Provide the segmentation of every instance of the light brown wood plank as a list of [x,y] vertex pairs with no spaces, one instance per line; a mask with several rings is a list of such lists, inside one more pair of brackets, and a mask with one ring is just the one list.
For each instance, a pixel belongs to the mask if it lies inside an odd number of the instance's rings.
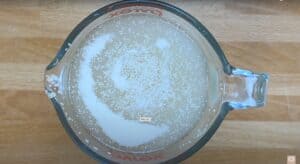
[[[257,14],[246,12],[240,12],[237,10],[232,10],[229,4],[234,4],[234,2],[229,2],[228,4],[212,2],[213,3],[198,3],[198,5],[192,5],[195,1],[188,4],[180,3],[176,3],[179,7],[182,6],[185,10],[189,11],[205,25],[208,27],[218,40],[223,41],[253,41],[276,42],[300,42],[300,36],[295,34],[300,30],[300,21],[296,15],[287,13],[285,14],[278,14],[279,11],[275,11],[284,3],[273,3],[273,8],[265,10],[272,10],[264,14]],[[5,37],[19,36],[20,37],[41,37],[46,35],[51,38],[65,38],[70,31],[77,24],[86,16],[93,11],[109,3],[104,1],[96,3],[85,3],[66,1],[58,3],[41,3],[39,9],[37,6],[29,7],[18,7],[17,11],[12,7],[7,7],[7,5],[3,5],[3,10],[0,18],[1,22],[0,36]],[[16,14],[20,15],[15,20],[8,19]],[[242,2],[237,4],[242,7],[248,5]],[[33,20],[29,23],[25,23],[28,19]],[[249,4],[250,11],[254,6]],[[299,5],[299,3],[294,4]]]
[[42,91],[43,89],[43,81],[44,71],[46,67],[46,64],[32,64],[34,63],[28,64],[21,64],[3,63],[5,64],[0,63],[0,90],[37,90]]
[[224,1],[212,0],[201,1],[201,2],[193,0],[188,0],[188,4],[186,1],[169,0],[167,1],[177,5],[193,14],[201,13],[203,15],[233,15],[231,14],[238,15],[236,14],[245,15],[284,15],[297,16],[300,14],[300,10],[297,5],[299,5],[299,1],[296,0],[282,1],[256,0],[252,1],[225,0]]
[[300,134],[300,130],[299,128],[300,122],[287,122],[265,121],[224,121],[221,126],[216,133],[214,138],[210,141],[208,147],[221,147],[226,148],[224,147],[233,148],[249,148],[262,149],[266,148],[271,149],[280,149],[282,148],[287,149],[296,150],[300,151],[300,142],[299,138]]
[[[227,120],[222,124],[220,129],[217,131],[216,136],[220,136],[213,139],[212,140],[214,144],[210,144],[210,147],[232,147],[245,148],[249,147],[264,148],[285,148],[300,149],[300,141],[298,137],[300,134],[300,121],[293,122],[283,121],[250,121],[252,120],[239,121]],[[1,95],[0,104],[0,108],[5,110],[1,110],[1,114],[2,128],[0,128],[3,131],[11,132],[17,130],[25,130],[28,129],[14,125],[24,125],[24,127],[32,126],[33,130],[46,130],[49,128],[60,128],[58,120],[54,109],[43,92],[37,91],[0,91]],[[8,141],[14,138],[8,138],[4,137]],[[2,135],[8,135],[4,133],[0,133]],[[19,135],[15,135],[15,137],[20,137]],[[227,138],[222,136],[231,136]],[[44,135],[43,133],[39,133],[40,135]],[[33,134],[25,134],[28,135],[35,135]],[[2,137],[1,141],[3,141]]]
[[0,118],[1,122],[0,127],[0,163],[63,163],[66,161],[73,163],[95,162],[80,151],[72,142],[64,131],[52,106],[43,92],[30,91],[0,91]]
[[[61,162],[62,158],[72,162],[71,156],[76,156],[80,162],[87,161],[93,162],[82,153],[74,145],[65,133],[58,120],[55,112],[47,98],[42,92],[17,91],[1,91],[1,95],[6,95],[1,99],[0,108],[5,110],[1,110],[0,118],[2,122],[0,130],[0,139],[1,143],[0,156],[0,162],[2,163],[7,159],[18,161],[25,161],[30,159],[36,162],[44,162],[48,163],[55,162]],[[300,153],[300,141],[298,137],[300,136],[300,122],[287,122],[265,121],[232,121],[226,120],[223,123],[209,143],[206,146],[207,149],[213,149],[221,154],[221,150],[227,149],[227,154],[230,150],[234,151],[241,150],[245,150],[244,153],[253,150],[256,155],[261,153],[270,154],[275,151],[296,153]],[[243,156],[247,159],[249,156]],[[22,108],[19,106],[25,106]],[[32,151],[27,151],[29,149]],[[233,157],[238,158],[238,156]]]
[[286,164],[288,155],[295,155],[297,158],[300,154],[299,150],[279,149],[261,149],[261,150],[246,148],[248,149],[231,149],[223,148],[213,149],[206,147],[205,147],[190,158],[183,162],[181,163],[186,164],[196,164],[200,163],[219,164]]
[[[295,74],[291,74],[287,73],[288,74],[270,74],[269,84],[268,88],[269,90],[269,94],[274,95],[282,95],[295,96],[299,95],[300,91],[299,86],[300,88],[300,73]],[[300,60],[299,61],[300,63]]]
[[35,7],[31,7],[27,8],[23,7],[7,7],[4,5],[0,5],[0,38],[7,37],[7,38],[22,37],[35,37],[42,36],[41,31],[40,13],[40,9]]
[[[259,72],[266,72],[270,73],[269,88],[269,95],[283,95],[298,96],[300,93],[300,55],[296,55],[299,50],[300,52],[300,47],[298,43],[274,43],[270,44],[261,42],[259,43],[245,42],[241,43],[237,42],[227,42],[222,44],[222,46],[230,63],[235,66]],[[35,62],[47,64],[54,58],[56,52],[60,47],[62,40],[50,39],[32,39],[27,40],[25,39],[17,39],[18,45],[13,44],[14,41],[1,41],[6,43],[7,47],[1,50],[0,51],[1,57],[0,55],[1,62],[7,62],[8,64],[19,63],[28,63],[29,68]],[[6,74],[2,75],[3,81],[19,81],[13,78],[19,78],[9,73],[10,77],[3,77]],[[20,65],[14,69],[15,66],[11,65],[6,68],[10,70],[5,72],[13,72],[17,73],[19,71]],[[40,69],[28,68],[32,71],[38,73],[42,72],[44,68]],[[7,83],[11,86],[6,88],[14,88],[13,84]],[[18,82],[23,83],[23,80]],[[7,87],[2,85],[2,88]],[[266,55],[271,54],[273,55]]]
[[[229,17],[228,14],[220,13],[216,16],[210,13],[215,12],[215,10],[210,10],[209,14],[196,13],[192,13],[195,17],[199,19],[216,37],[220,41],[254,41],[287,42],[300,42],[300,36],[295,34],[300,28],[300,21],[297,16],[268,15],[236,15],[233,17]],[[76,21],[76,15],[80,15],[81,20],[88,13],[82,13],[82,10],[73,7],[72,13],[68,10],[64,12],[59,10],[55,12],[55,10],[47,11],[49,10],[41,11],[41,19],[43,23],[44,34],[52,34],[51,37],[59,38],[67,33],[66,28],[70,29],[80,21]],[[65,15],[71,23],[67,25],[59,18]],[[61,12],[61,15],[56,14]]]
[[60,47],[64,40],[60,39],[53,39],[45,37],[46,38],[21,38],[17,37],[11,38],[1,38],[0,36],[0,43],[1,47],[0,52],[0,63],[10,63],[19,64],[30,63],[31,65],[34,63],[38,63],[36,64],[42,63],[46,64],[50,62],[55,56]]
[[[234,111],[229,114],[228,119],[238,120],[274,120],[278,121],[293,120],[300,120],[300,116],[298,111],[299,107],[299,101],[300,96],[289,96],[295,93],[300,94],[293,89],[288,89],[280,92],[279,96],[269,95],[267,104],[264,108],[253,110],[238,111]],[[0,90],[30,90],[43,91],[43,72],[46,66],[47,65],[39,64],[0,64]],[[287,84],[278,83],[278,86],[282,85],[287,87]],[[277,83],[273,81],[273,85]],[[274,92],[270,91],[270,95]],[[273,86],[276,87],[276,85]]]
[[[276,43],[254,42],[229,42],[223,43],[222,41],[221,45],[227,58],[231,64],[238,67],[242,67],[256,71],[265,71],[275,75],[287,74],[287,75],[295,73],[297,74],[300,73],[300,58],[299,51],[300,43],[284,43],[280,42]],[[270,81],[271,80],[278,80],[271,77]]]
[[[300,121],[300,114],[299,110],[300,106],[300,96],[271,96],[268,98],[268,102],[266,106],[262,108],[249,110],[243,110],[231,111],[226,118],[228,120],[237,120],[260,121]],[[19,111],[15,111],[15,113],[21,112],[23,108],[28,108],[27,105],[34,111],[37,111],[41,109],[48,109],[48,108],[52,109],[52,106],[49,107],[48,101],[46,101],[46,97],[42,89],[43,87],[42,83],[38,83],[42,85],[35,91],[31,90],[30,89],[30,84],[27,86],[29,90],[23,89],[16,92],[17,88],[14,89],[16,91],[11,91],[12,89],[8,90],[0,90],[0,94],[1,94],[0,98],[3,99],[2,107],[3,111],[13,111],[16,109],[20,109]],[[3,106],[8,102],[12,102],[15,101],[21,103],[15,103],[13,107],[9,106]],[[42,95],[41,97],[31,97],[30,95],[34,93],[38,93]],[[37,106],[35,106],[34,102],[40,102],[40,101],[45,103],[41,103]],[[30,106],[31,102],[34,105]]]
[[300,118],[300,98],[298,97],[291,96],[287,96],[286,99],[287,99],[288,109],[289,112],[288,112],[291,119],[292,120],[300,120],[297,118]]
[[[245,110],[234,110],[229,113],[226,118],[228,120],[244,120],[255,121],[253,120],[260,121],[285,121],[300,120],[300,116],[294,115],[291,116],[290,113],[296,111],[296,109],[291,109],[287,104],[287,97],[285,96],[269,96],[268,98],[268,102],[265,107],[261,108]],[[300,97],[296,97],[299,99],[300,101]],[[295,105],[297,104],[292,104]]]

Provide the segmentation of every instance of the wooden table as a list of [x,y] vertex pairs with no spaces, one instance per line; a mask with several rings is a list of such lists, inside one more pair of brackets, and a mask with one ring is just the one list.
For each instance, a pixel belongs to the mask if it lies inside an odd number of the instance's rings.
[[[215,36],[220,43],[229,61],[236,66],[257,71],[265,71],[271,74],[270,80],[268,104],[263,108],[255,110],[235,111],[231,112],[208,144],[200,151],[183,163],[211,163],[248,164],[259,163],[282,164],[286,163],[287,155],[296,155],[300,164],[300,9],[300,2],[287,0],[261,1],[257,0],[249,2],[221,1],[187,1],[183,2],[173,1],[172,3],[184,9],[199,19]],[[109,1],[92,1],[86,2],[66,0],[62,1],[50,0],[13,1],[3,0],[0,4],[0,163],[6,164],[13,163],[62,163],[96,163],[75,146],[64,131],[52,106],[45,95],[43,89],[43,72],[45,67],[55,55],[60,46],[73,27],[92,11],[109,3]]]

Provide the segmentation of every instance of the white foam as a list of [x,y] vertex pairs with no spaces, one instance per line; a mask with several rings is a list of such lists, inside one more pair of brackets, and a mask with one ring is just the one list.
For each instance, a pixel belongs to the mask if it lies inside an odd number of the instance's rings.
[[50,99],[54,98],[55,96],[56,98],[56,91],[54,91],[54,87],[55,89],[59,89],[60,85],[59,84],[59,79],[56,75],[52,74],[50,75],[46,75],[46,79],[48,88],[50,90],[45,90],[45,92]]
[[[108,72],[113,83],[116,88],[122,91],[126,91],[126,95],[130,100],[134,102],[129,108],[134,109],[143,110],[145,113],[151,109],[157,108],[157,106],[161,107],[165,101],[173,96],[173,90],[171,86],[171,82],[169,68],[169,64],[171,56],[165,52],[160,54],[163,54],[161,58],[154,56],[158,54],[152,54],[152,50],[147,46],[139,45],[138,48],[125,49],[118,58],[114,59]],[[158,39],[158,41],[165,50],[169,47],[166,39]],[[128,75],[124,75],[124,70],[127,70]]]
[[122,76],[121,75],[122,68],[123,62],[122,60],[119,60],[113,65],[111,75],[110,73],[111,78],[114,83],[114,86],[121,90],[127,90],[129,87],[128,81]]
[[170,43],[164,38],[161,38],[157,39],[155,44],[158,48],[162,50],[170,47]]
[[[169,132],[169,127],[163,124],[159,126],[150,125],[150,124],[141,123],[135,120],[127,120],[121,115],[113,112],[109,109],[107,105],[100,100],[95,93],[94,88],[95,82],[92,75],[91,62],[93,59],[95,57],[104,50],[106,44],[112,40],[113,36],[112,34],[106,34],[97,37],[89,42],[84,49],[83,59],[80,64],[78,84],[79,91],[84,103],[91,114],[96,120],[99,125],[102,129],[105,134],[120,145],[129,147],[136,146],[149,142],[165,133]],[[118,75],[118,65],[115,69]]]
[[47,75],[46,78],[47,82],[51,84],[56,87],[59,87],[59,80],[58,76],[57,76],[53,74],[49,75]]
[[89,127],[91,135],[96,136],[99,141],[114,149],[131,152],[146,152],[155,151],[177,142],[187,135],[190,131],[201,118],[201,111],[206,107],[207,99],[207,74],[206,59],[198,45],[183,31],[178,30],[177,26],[156,17],[146,16],[141,22],[141,17],[132,15],[115,21],[109,21],[93,30],[80,44],[80,51],[77,51],[77,57],[74,61],[74,71],[70,73],[70,84],[75,84],[70,92],[74,101],[74,107],[78,112],[80,119],[85,126]]

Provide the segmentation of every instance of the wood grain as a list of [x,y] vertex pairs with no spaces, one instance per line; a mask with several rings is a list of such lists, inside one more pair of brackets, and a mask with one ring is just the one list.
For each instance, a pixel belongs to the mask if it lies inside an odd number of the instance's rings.
[[[237,164],[268,163],[273,164],[286,163],[287,155],[296,155],[300,159],[300,20],[300,2],[287,0],[281,1],[236,1],[232,0],[222,1],[168,1],[192,14],[197,18],[210,30],[220,43],[230,63],[235,66],[256,71],[265,71],[270,73],[268,103],[264,108],[252,110],[231,111],[217,132],[204,148],[183,163],[220,163]],[[0,1],[0,140],[0,163],[97,163],[80,151],[67,136],[59,121],[53,108],[43,91],[43,73],[45,66],[49,63],[72,28],[86,16],[94,10],[112,1],[90,1],[86,2],[66,0],[51,0],[7,1]]]

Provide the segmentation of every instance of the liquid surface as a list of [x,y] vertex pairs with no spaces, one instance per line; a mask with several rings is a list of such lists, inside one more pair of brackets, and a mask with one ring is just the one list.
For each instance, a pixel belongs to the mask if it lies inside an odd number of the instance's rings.
[[69,77],[71,86],[70,93],[74,107],[77,111],[81,121],[95,138],[109,147],[120,150],[137,152],[142,151],[154,151],[165,147],[181,139],[191,130],[199,120],[202,110],[206,108],[207,94],[207,66],[206,59],[198,45],[182,30],[177,26],[158,17],[149,15],[128,15],[115,18],[92,30],[81,44],[75,55]]

